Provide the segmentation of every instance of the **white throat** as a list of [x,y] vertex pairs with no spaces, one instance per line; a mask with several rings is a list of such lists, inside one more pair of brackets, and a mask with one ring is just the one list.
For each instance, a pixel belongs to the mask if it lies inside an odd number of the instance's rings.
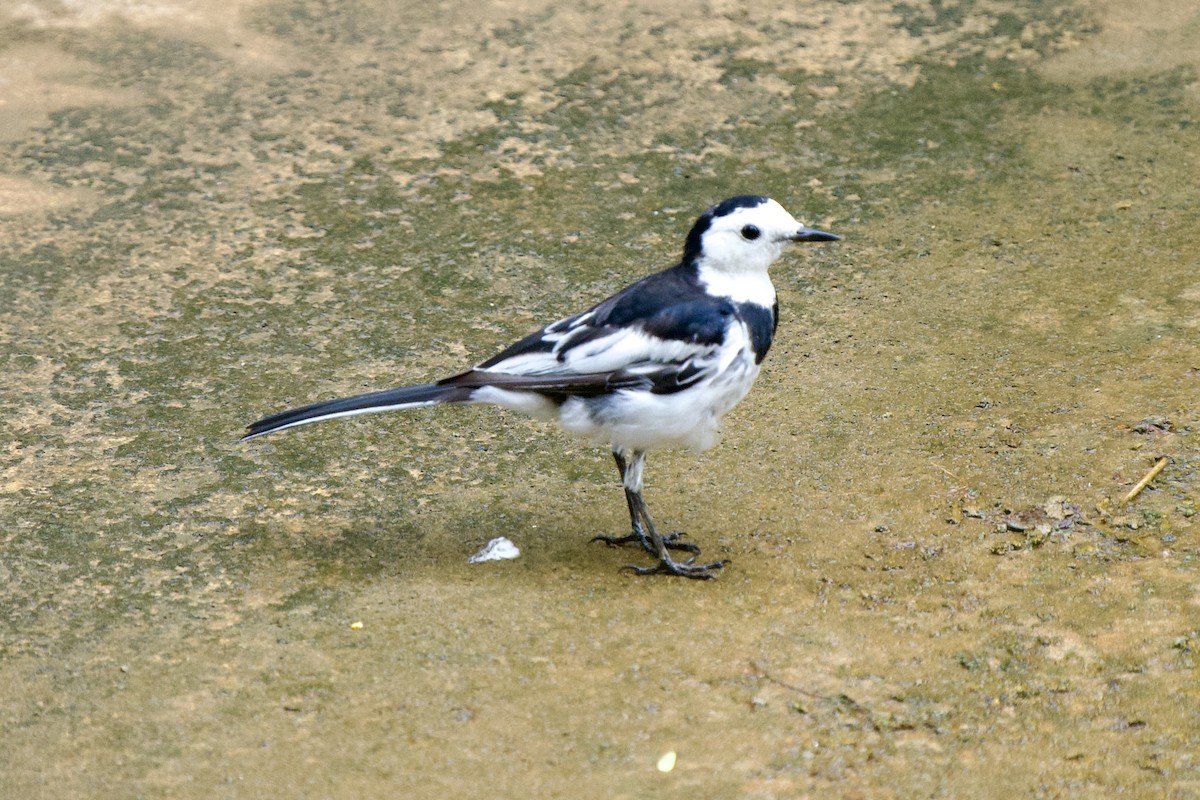
[[745,271],[733,273],[704,266],[702,260],[698,267],[698,278],[709,294],[728,298],[737,304],[747,302],[768,308],[772,307],[777,299],[775,289],[766,271]]

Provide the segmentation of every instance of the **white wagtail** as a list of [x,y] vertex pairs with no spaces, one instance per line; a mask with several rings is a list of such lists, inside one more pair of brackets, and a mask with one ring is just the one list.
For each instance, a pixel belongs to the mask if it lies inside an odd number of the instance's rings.
[[[837,241],[839,236],[802,226],[778,202],[762,196],[736,196],[713,206],[702,214],[687,236],[682,259],[676,266],[643,278],[586,311],[552,323],[469,370],[434,383],[409,386],[316,403],[269,416],[250,425],[243,439],[322,420],[447,403],[493,404],[559,423],[568,432],[610,444],[625,492],[633,532],[625,537],[594,537],[610,544],[638,543],[659,561],[652,567],[629,567],[638,574],[662,573],[705,579],[728,562],[695,563],[700,548],[656,531],[642,494],[646,452],[667,447],[709,448],[719,440],[719,422],[749,391],[771,344],[778,320],[778,305],[768,269],[789,242]],[[686,561],[672,559],[671,549],[692,553]]]

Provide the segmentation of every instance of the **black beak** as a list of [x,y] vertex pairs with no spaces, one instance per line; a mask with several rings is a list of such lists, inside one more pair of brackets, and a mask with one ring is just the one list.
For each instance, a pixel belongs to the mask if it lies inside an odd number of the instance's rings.
[[840,241],[842,237],[835,234],[805,227],[802,227],[790,237],[791,241],[798,242],[815,242]]

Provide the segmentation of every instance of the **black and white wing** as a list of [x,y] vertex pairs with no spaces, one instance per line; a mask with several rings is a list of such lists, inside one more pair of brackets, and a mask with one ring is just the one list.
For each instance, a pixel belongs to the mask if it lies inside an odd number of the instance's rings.
[[583,313],[557,321],[519,341],[465,373],[446,379],[442,384],[457,385],[486,384],[506,388],[527,389],[549,395],[589,395],[626,387],[647,389],[655,393],[672,393],[691,385],[726,366],[722,350],[732,326],[738,325],[738,308],[731,301],[705,294],[687,271],[678,267],[647,277]]

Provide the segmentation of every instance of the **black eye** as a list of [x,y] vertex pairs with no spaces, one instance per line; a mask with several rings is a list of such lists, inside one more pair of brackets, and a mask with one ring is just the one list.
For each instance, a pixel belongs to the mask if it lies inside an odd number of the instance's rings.
[[761,235],[761,231],[755,225],[745,225],[740,232],[743,237],[747,240],[755,240]]

